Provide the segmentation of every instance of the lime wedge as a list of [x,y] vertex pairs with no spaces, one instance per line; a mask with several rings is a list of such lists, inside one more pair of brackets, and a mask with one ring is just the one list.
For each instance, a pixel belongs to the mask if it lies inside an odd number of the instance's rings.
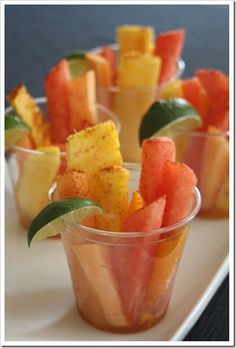
[[145,114],[141,122],[139,133],[139,140],[141,144],[144,139],[155,136],[171,136],[174,130],[191,131],[202,125],[202,120],[200,114],[185,100],[181,98],[176,98],[174,99],[162,100],[154,102],[149,109]]
[[71,77],[74,78],[78,76],[82,75],[88,71],[88,68],[86,60],[86,52],[82,51],[75,51],[71,53],[64,57],[68,61],[69,65],[70,73]]
[[101,207],[95,202],[87,199],[76,197],[66,198],[50,203],[44,208],[40,212],[34,219],[31,224],[28,231],[28,245],[31,245],[32,241],[41,240],[54,236],[60,233],[64,227],[66,221],[73,223],[79,224],[85,219],[90,216],[95,215],[101,214],[103,211]]
[[26,135],[30,133],[31,129],[26,123],[22,121],[19,117],[12,113],[10,113],[6,115],[5,120],[5,145],[6,149],[8,149],[18,141],[25,137]]

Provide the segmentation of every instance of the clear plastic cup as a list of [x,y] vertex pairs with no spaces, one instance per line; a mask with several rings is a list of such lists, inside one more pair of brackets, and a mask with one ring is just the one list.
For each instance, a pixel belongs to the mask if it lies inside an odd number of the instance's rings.
[[[127,89],[116,87],[97,87],[97,101],[115,113],[120,120],[122,128],[120,134],[120,138],[121,150],[124,161],[129,162],[140,162],[141,156],[141,150],[139,140],[139,128],[143,116],[154,101],[159,99],[160,91],[163,85],[160,85],[153,88],[143,88]],[[176,71],[173,75],[172,80],[178,79],[183,74],[185,67],[185,62],[181,59],[176,62]],[[118,49],[116,44],[105,45],[112,48],[116,55],[118,60]],[[98,53],[102,47],[97,47],[89,52]]]
[[[6,155],[9,171],[15,194],[18,209],[21,222],[24,227],[28,228],[32,220],[38,213],[48,202],[48,191],[55,180],[56,176],[66,168],[66,161],[65,152],[61,151],[59,154],[49,153],[33,150],[18,146],[13,146],[7,153]],[[102,105],[97,105],[98,123],[109,119],[113,120],[116,125],[118,133],[120,132],[120,124],[116,116]],[[46,116],[46,98],[42,97],[40,98],[36,98],[35,101],[45,113]],[[12,108],[10,107],[5,110],[5,115],[12,112]]]
[[[190,223],[199,211],[201,198],[199,191],[195,187],[195,201],[190,214],[177,224],[164,228],[143,233],[137,232],[112,232],[99,230],[65,221],[65,227],[61,234],[64,247],[69,267],[78,311],[83,319],[93,326],[102,330],[120,333],[138,332],[150,328],[159,322],[166,314],[170,300],[178,268],[188,232]],[[128,166],[131,171],[130,192],[137,189],[139,181],[139,173],[138,166]],[[52,198],[55,186],[50,193]]]
[[219,218],[227,218],[229,214],[229,132],[218,133],[188,132],[176,130],[173,133],[173,138],[176,144],[176,149],[177,161],[183,162],[193,169],[198,179],[198,187],[201,193],[202,201],[199,216],[216,219]]

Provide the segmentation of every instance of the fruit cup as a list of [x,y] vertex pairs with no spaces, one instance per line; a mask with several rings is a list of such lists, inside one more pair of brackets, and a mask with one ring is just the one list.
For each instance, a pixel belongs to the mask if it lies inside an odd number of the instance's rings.
[[[10,176],[12,181],[21,222],[25,228],[28,228],[32,220],[36,215],[48,202],[48,191],[55,179],[58,173],[62,172],[66,166],[64,149],[60,149],[56,146],[44,147],[41,151],[29,149],[28,150],[26,141],[25,144],[21,146],[13,146],[6,154]],[[97,105],[98,123],[109,119],[113,120],[116,125],[118,133],[120,130],[120,123],[114,114],[101,105]],[[36,104],[46,113],[46,99],[43,97],[35,99]],[[5,115],[9,114],[13,109],[10,107],[6,109]]]
[[176,151],[177,161],[183,162],[193,169],[198,179],[198,186],[201,193],[202,203],[199,215],[206,218],[224,218],[228,217],[229,211],[229,132],[224,132],[220,133],[213,128],[206,133],[204,132],[188,132],[176,130],[172,133],[176,144]]
[[[107,87],[97,86],[97,99],[98,103],[103,105],[114,112],[118,117],[122,127],[120,134],[120,138],[121,150],[124,161],[129,162],[140,162],[141,156],[141,150],[139,142],[139,127],[143,116],[153,102],[159,98],[160,90],[162,86],[159,85],[154,87],[145,87],[144,79],[140,78],[144,87],[134,88],[123,88],[115,86]],[[185,65],[184,61],[181,59],[176,62],[176,70],[171,79],[176,79],[180,77],[184,71]],[[118,54],[117,44],[108,45],[115,53],[116,58]],[[101,50],[101,46],[90,51],[93,53],[97,53]]]
[[[188,231],[189,225],[196,215],[200,207],[200,193],[195,187],[195,201],[190,214],[177,224],[162,229],[145,232],[114,232],[99,230],[73,223],[65,219],[65,227],[61,234],[64,247],[70,271],[77,307],[80,314],[88,323],[102,330],[120,333],[137,332],[147,329],[158,323],[165,315],[169,304],[173,287]],[[126,166],[130,171],[131,180],[129,189],[131,193],[136,190],[139,182],[139,166],[134,164]],[[50,193],[52,198],[55,186]]]

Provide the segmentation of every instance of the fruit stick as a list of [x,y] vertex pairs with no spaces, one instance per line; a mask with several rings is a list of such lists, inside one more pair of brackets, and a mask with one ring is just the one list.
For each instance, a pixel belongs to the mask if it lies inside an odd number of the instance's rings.
[[[90,260],[83,260],[83,257],[80,258],[80,249],[79,245],[70,247],[68,242],[65,250],[70,269],[74,288],[77,291],[74,291],[79,310],[83,317],[88,320],[96,327],[98,324],[105,328],[110,326],[110,325],[104,313],[105,311],[102,306],[103,301],[100,302],[99,296],[101,299],[102,295],[100,291],[100,297],[97,293],[98,291],[93,285],[93,281],[90,282],[88,277],[81,266],[80,262],[90,262]],[[91,247],[92,258],[93,258],[92,244]],[[86,256],[85,252],[84,254],[85,258]],[[77,254],[79,256],[77,259]]]
[[43,113],[32,97],[28,92],[26,88],[23,84],[20,84],[10,92],[7,98],[16,113],[31,129],[31,136],[35,147],[44,146],[50,145],[49,125],[45,118]]
[[161,196],[166,195],[166,205],[164,214],[163,218],[162,227],[170,226],[179,222],[183,219],[189,215],[193,208],[195,200],[194,189],[197,183],[197,178],[192,169],[183,163],[175,163],[167,160],[164,166],[160,183],[159,195]]
[[140,180],[140,192],[146,204],[148,204],[152,202],[160,196],[160,185],[162,177],[164,167],[166,160],[175,161],[175,145],[173,141],[169,138],[165,137],[161,137],[157,138],[150,138],[143,141],[142,146],[142,160],[141,164],[142,166]]
[[101,169],[115,165],[122,165],[123,162],[120,151],[120,146],[117,132],[114,124],[111,120],[98,124],[94,127],[90,127],[68,137],[67,142],[67,161],[68,169],[76,169],[85,172],[89,179]]
[[171,238],[161,241],[160,239],[156,247],[155,254],[155,262],[152,273],[151,278],[149,281],[149,286],[146,292],[146,296],[143,302],[142,313],[142,320],[143,322],[154,319],[150,315],[150,313],[165,313],[168,307],[169,300],[176,274],[178,266],[182,253],[185,243],[187,235],[187,228],[186,228]]
[[25,226],[31,221],[48,202],[48,192],[56,177],[60,164],[60,153],[58,148],[53,146],[44,147],[35,149],[43,153],[37,155],[33,154],[29,154],[25,159],[23,165],[22,170],[16,189],[16,198],[20,211],[21,211],[22,221]]
[[[128,325],[128,322],[125,316],[121,301],[117,290],[117,286],[113,274],[114,274],[111,267],[111,247],[107,245],[91,243],[72,244],[72,251],[76,258],[85,276],[87,281],[95,292],[100,303],[103,315],[111,326],[116,327],[124,327]],[[96,320],[96,314],[100,319],[100,314],[96,313],[94,320]],[[78,272],[78,268],[76,268],[76,272]]]
[[[229,144],[227,139],[221,135],[217,136],[218,130],[210,127],[208,131],[211,135],[205,141],[202,157],[202,164],[201,171],[199,177],[199,188],[202,195],[202,209],[203,211],[211,208],[212,205],[214,205],[218,194],[224,182],[225,175],[228,171],[229,153]],[[206,179],[209,177],[209,172],[211,175],[211,180]]]
[[145,205],[145,204],[144,200],[139,192],[140,191],[134,191],[132,195],[132,198],[130,202],[126,216],[127,219],[130,215],[131,215],[136,211],[144,207]]
[[191,103],[194,108],[200,113],[203,119],[205,118],[208,112],[209,106],[209,101],[207,104],[207,97],[208,97],[205,91],[204,90],[202,85],[198,78],[194,76],[195,77],[189,78],[191,79],[186,79],[182,81],[183,97],[184,98],[190,103]]
[[47,98],[47,103],[48,115],[51,128],[51,136],[52,142],[60,143],[64,143],[67,137],[70,133],[70,126],[69,93],[68,86],[70,79],[70,73],[68,63],[66,59],[62,60],[50,71],[45,80],[45,94]]
[[[134,323],[138,319],[143,300],[145,296],[147,287],[150,279],[155,259],[153,256],[154,251],[156,248],[156,244],[150,244],[150,238],[145,241],[145,237],[133,238],[128,245],[118,245],[113,247],[112,254],[113,271],[117,284],[125,313],[128,320]],[[126,232],[146,232],[158,229],[160,228],[164,211],[165,203],[165,197],[162,197],[154,202],[136,211],[125,220],[122,230]],[[158,237],[155,237],[155,241],[157,241]]]
[[138,52],[143,54],[147,53],[151,53],[153,46],[154,34],[154,30],[152,27],[148,26],[144,27],[145,26],[137,26],[123,25],[125,26],[121,26],[117,27],[116,32],[117,39],[115,40],[117,41],[121,57],[125,53],[133,51]]
[[92,177],[89,183],[90,187],[91,194],[91,198],[95,201],[100,203],[104,210],[104,213],[98,216],[97,217],[98,224],[98,228],[102,230],[115,231],[120,231],[122,222],[127,212],[128,206],[128,191],[129,173],[126,169],[119,166],[110,166],[102,169]]
[[128,123],[128,127],[122,127],[120,135],[121,150],[124,160],[130,162],[139,162],[141,157],[141,149],[140,149],[138,136],[140,123],[144,114],[155,99],[157,93],[156,88],[156,80],[160,70],[160,61],[154,57],[136,54],[129,54],[122,58],[119,69],[119,75],[117,83],[120,88],[114,95],[112,109],[118,117],[120,121],[124,125]]
[[102,47],[101,52],[100,50],[99,55],[106,59],[109,63],[111,69],[112,79],[112,85],[115,85],[116,83],[117,68],[116,67],[116,56],[114,52],[111,47],[106,46],[104,47]]
[[139,53],[135,52],[131,52],[121,56],[120,63],[118,69],[118,74],[117,85],[122,88],[151,88],[156,86],[156,81],[158,80],[161,69],[161,58],[148,55],[143,55]]
[[209,97],[209,111],[206,118],[204,125],[204,129],[207,130],[208,126],[213,126],[223,131],[227,131],[229,128],[229,80],[227,76],[219,70],[207,69],[196,70],[196,76],[201,82],[207,93]]
[[162,68],[160,78],[157,82],[163,84],[170,80],[173,76],[176,71],[177,66],[177,62],[181,55],[184,43],[185,37],[185,29],[180,29],[176,30],[164,32],[158,35],[156,39],[154,51],[154,55],[161,57],[162,61]]
[[85,122],[90,126],[97,123],[96,98],[95,75],[93,71],[89,71],[82,75],[70,80],[68,83],[69,107],[69,134],[73,134],[73,133],[82,129]]
[[168,99],[179,98],[183,98],[183,90],[182,86],[183,84],[183,80],[176,80],[170,82],[160,90],[160,99]]
[[56,180],[57,184],[56,190],[54,194],[53,195],[53,200],[55,200],[67,197],[89,197],[89,186],[87,177],[84,172],[73,170],[67,170],[66,172],[60,175],[58,175]]
[[90,53],[86,53],[86,61],[89,68],[95,72],[97,86],[100,87],[110,87],[112,84],[112,69],[110,64],[107,59],[97,54]]

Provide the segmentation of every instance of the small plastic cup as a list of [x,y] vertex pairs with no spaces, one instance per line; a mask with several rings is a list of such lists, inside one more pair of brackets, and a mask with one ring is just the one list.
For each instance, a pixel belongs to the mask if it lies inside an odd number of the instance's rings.
[[175,130],[173,133],[173,138],[176,144],[176,149],[177,161],[183,162],[193,169],[198,179],[198,187],[201,193],[202,201],[199,216],[212,219],[227,218],[229,215],[229,132],[216,133],[190,132]]
[[[61,234],[64,247],[70,271],[78,312],[84,320],[96,328],[107,331],[121,333],[138,332],[150,328],[159,322],[166,314],[171,297],[177,271],[183,250],[190,223],[199,211],[201,198],[199,191],[195,187],[195,201],[190,214],[177,224],[157,230],[149,231],[142,233],[133,231],[129,233],[104,231],[72,223],[65,219],[65,227]],[[133,166],[128,165],[131,170],[131,179],[130,192],[137,188],[139,180],[139,170]],[[54,186],[50,194],[53,198]]]
[[[66,164],[65,152],[61,151],[59,154],[43,152],[29,149],[19,146],[14,146],[6,154],[9,172],[15,193],[16,200],[20,218],[23,226],[27,229],[33,219],[43,207],[47,205],[48,201],[48,191],[55,180],[57,174],[64,171]],[[116,125],[117,131],[120,132],[120,124],[116,116],[102,105],[97,105],[98,122],[102,122],[109,119],[113,120]],[[46,98],[43,97],[35,99],[36,104],[40,106],[47,116],[46,109]],[[12,108],[10,107],[5,110],[5,115],[12,112]]]
[[[98,102],[106,107],[116,114],[121,123],[120,142],[122,155],[125,162],[140,162],[141,156],[141,149],[139,141],[139,129],[141,121],[144,115],[153,102],[159,99],[160,91],[163,85],[160,85],[153,88],[137,88],[127,89],[116,87],[97,87],[97,98]],[[181,59],[176,62],[176,71],[173,75],[171,80],[178,79],[183,74],[185,67],[185,62]],[[109,47],[115,52],[118,61],[118,49],[116,44],[105,45]],[[97,47],[90,51],[96,53],[100,51],[102,47]]]

